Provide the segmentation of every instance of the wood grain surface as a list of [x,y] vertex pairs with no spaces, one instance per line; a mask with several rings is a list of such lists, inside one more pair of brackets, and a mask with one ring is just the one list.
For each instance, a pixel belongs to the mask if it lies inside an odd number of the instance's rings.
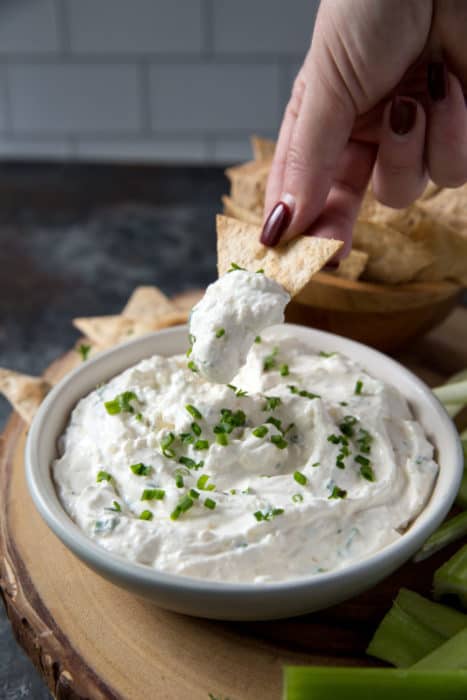
[[[0,468],[0,588],[16,636],[42,674],[55,697],[68,700],[141,700],[178,699],[209,700],[210,694],[217,700],[279,699],[281,695],[281,667],[288,662],[343,665],[371,665],[372,661],[363,653],[374,629],[401,585],[429,594],[434,569],[451,553],[447,550],[420,564],[408,564],[370,591],[336,607],[311,615],[275,622],[223,623],[191,618],[165,611],[112,585],[87,568],[70,553],[44,524],[34,507],[26,487],[23,463],[23,451],[27,428],[18,415],[13,414],[1,439]],[[440,326],[399,356],[402,361],[429,383],[435,384],[467,365],[467,310],[459,308]],[[50,367],[45,377],[54,382],[76,364],[76,353],[70,353]]]

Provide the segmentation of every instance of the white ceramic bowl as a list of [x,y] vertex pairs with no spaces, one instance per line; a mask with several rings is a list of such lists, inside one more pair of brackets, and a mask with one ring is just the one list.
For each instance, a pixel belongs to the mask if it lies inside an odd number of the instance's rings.
[[375,554],[338,571],[282,582],[262,584],[225,583],[167,574],[144,565],[132,563],[101,548],[86,536],[68,516],[57,497],[51,474],[51,464],[56,456],[57,439],[63,431],[71,411],[79,399],[94,389],[97,384],[108,380],[128,367],[153,354],[170,355],[183,352],[186,346],[187,327],[177,327],[152,334],[113,349],[83,364],[67,376],[49,393],[33,421],[27,441],[25,460],[28,485],[37,508],[51,529],[83,562],[113,583],[151,600],[162,607],[187,614],[216,619],[245,620],[271,619],[299,615],[333,605],[370,587],[391,573],[412,556],[446,516],[458,490],[463,468],[460,442],[453,423],[428,387],[410,372],[392,359],[366,346],[335,335],[299,326],[292,326],[297,334],[323,351],[339,351],[356,360],[376,377],[396,386],[409,402],[415,415],[436,447],[440,472],[431,498],[425,509],[402,537]]

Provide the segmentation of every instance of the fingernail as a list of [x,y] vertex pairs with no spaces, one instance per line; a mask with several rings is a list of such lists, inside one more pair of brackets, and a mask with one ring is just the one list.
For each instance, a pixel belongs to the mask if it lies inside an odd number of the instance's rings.
[[415,124],[417,109],[416,103],[412,100],[406,99],[402,97],[395,97],[392,102],[390,112],[390,125],[393,132],[398,135],[406,135],[411,131]]
[[260,242],[264,245],[271,247],[277,245],[288,226],[292,216],[292,212],[290,206],[283,201],[279,201],[272,210],[265,222],[260,238]]
[[446,97],[447,93],[446,73],[444,63],[440,61],[429,63],[427,74],[428,91],[432,100],[436,102],[442,101]]

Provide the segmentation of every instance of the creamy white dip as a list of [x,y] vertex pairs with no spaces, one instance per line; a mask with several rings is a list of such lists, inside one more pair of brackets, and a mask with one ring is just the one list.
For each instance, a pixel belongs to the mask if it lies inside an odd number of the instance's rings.
[[191,360],[203,375],[212,382],[228,383],[244,363],[255,338],[263,329],[284,322],[284,309],[291,297],[280,284],[262,274],[239,269],[235,269],[221,277],[209,286],[200,302],[193,308],[190,318],[190,337],[192,341]]
[[199,372],[189,371],[186,356],[165,358],[157,356],[144,360],[86,396],[77,404],[61,442],[62,455],[52,466],[59,497],[70,516],[87,535],[109,551],[165,572],[223,581],[264,582],[283,580],[338,569],[376,552],[398,538],[422,510],[431,493],[437,472],[433,449],[398,390],[371,376],[353,361],[339,354],[326,355],[293,337],[293,329],[284,326],[267,329],[249,351],[247,361],[229,386],[209,383]]

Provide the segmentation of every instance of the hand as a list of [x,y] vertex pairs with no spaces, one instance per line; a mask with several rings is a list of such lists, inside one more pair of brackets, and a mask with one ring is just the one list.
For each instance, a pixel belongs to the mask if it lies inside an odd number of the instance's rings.
[[457,187],[467,181],[467,110],[462,86],[467,87],[467,2],[458,0],[322,0],[309,52],[295,82],[282,124],[266,192],[265,212],[268,216],[260,240],[266,245],[274,245],[302,233],[342,239],[345,243],[340,258],[350,250],[352,231],[363,196],[371,176],[375,196],[384,204],[397,208],[407,206],[421,194],[429,177],[440,186]]

